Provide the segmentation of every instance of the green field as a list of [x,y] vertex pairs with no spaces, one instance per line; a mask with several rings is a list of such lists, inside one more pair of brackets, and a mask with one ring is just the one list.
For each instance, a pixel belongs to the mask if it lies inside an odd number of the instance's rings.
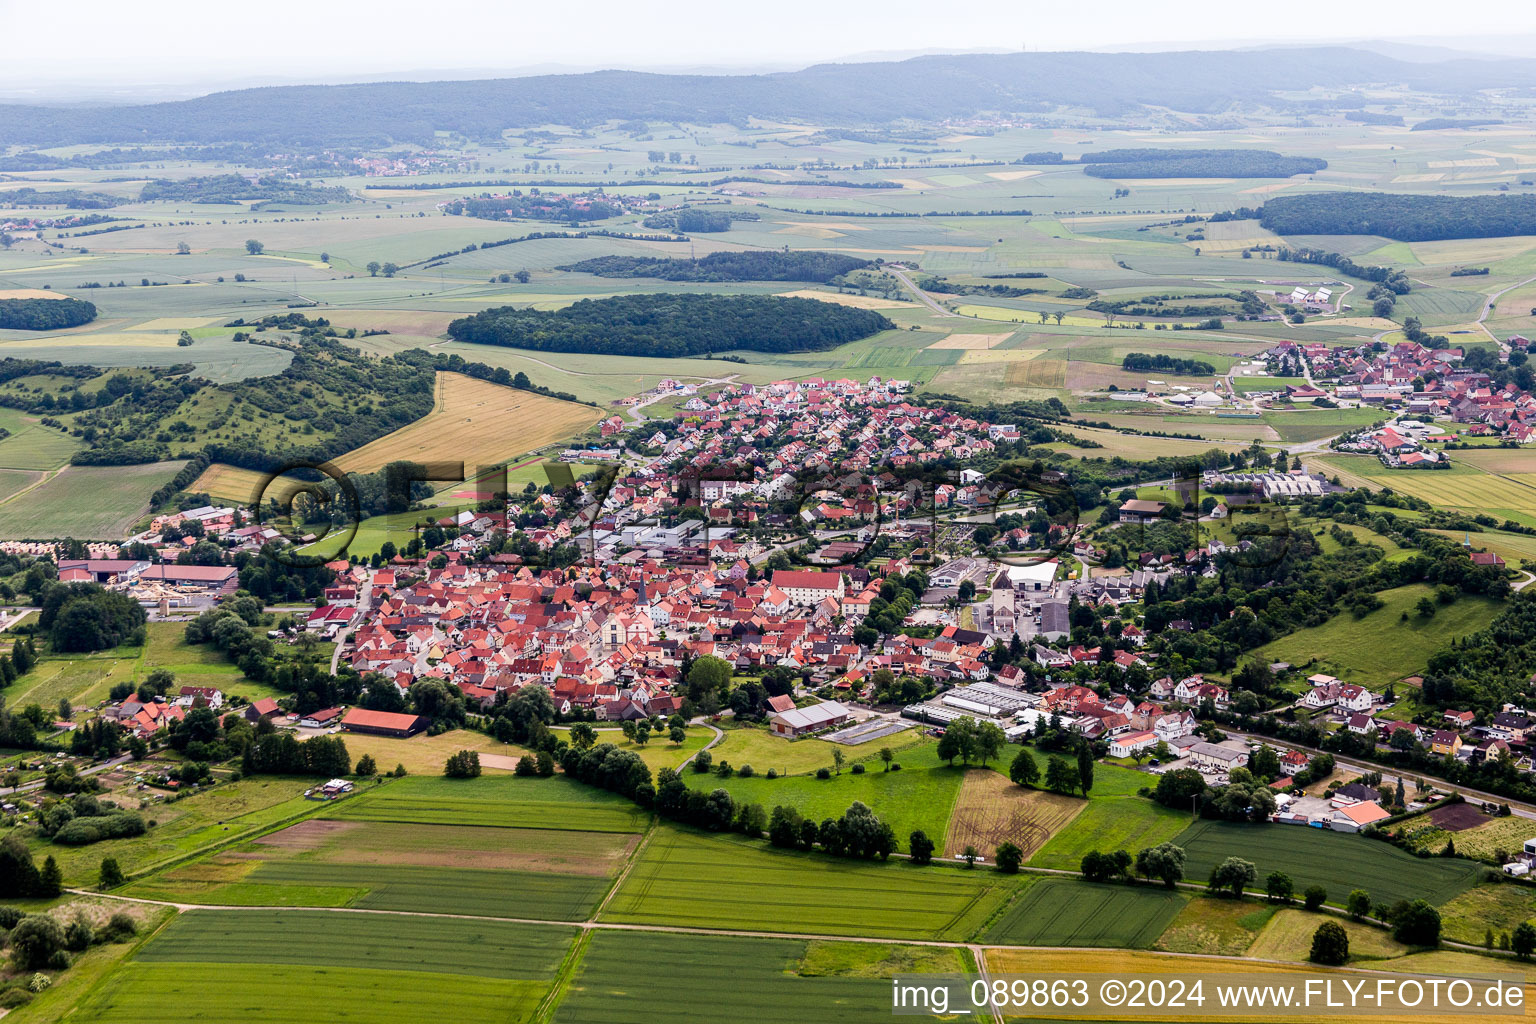
[[532,779],[504,776],[486,776],[473,780],[454,780],[438,777],[414,776],[400,779],[343,802],[326,815],[342,819],[422,823],[480,825],[523,828],[546,828],[604,832],[642,832],[650,816],[626,798],[561,778]]
[[1500,604],[1488,598],[1462,595],[1451,605],[1437,605],[1433,618],[1422,618],[1415,609],[1420,599],[1432,595],[1432,588],[1425,584],[1412,584],[1378,593],[1384,606],[1357,619],[1351,612],[1341,612],[1322,625],[1302,629],[1255,649],[1254,656],[1266,662],[1283,661],[1309,670],[1325,672],[1379,690],[1388,683],[1423,670],[1430,656],[1454,638],[1480,630],[1497,612]]
[[[768,811],[780,804],[796,808],[804,817],[818,821],[839,816],[856,800],[864,803],[889,824],[902,842],[916,828],[937,839],[943,836],[967,769],[948,765],[937,758],[937,743],[932,740],[901,750],[896,759],[903,767],[898,771],[883,771],[879,760],[872,761],[862,775],[845,768],[828,780],[820,780],[809,774],[767,779],[762,766],[753,764],[755,774],[749,778],[716,776],[685,771],[682,777],[691,788],[709,791],[722,787],[739,802],[762,804]],[[881,743],[877,741],[851,750],[853,757],[873,755]],[[734,768],[749,762],[731,762]],[[724,755],[715,756],[717,765]],[[784,740],[765,739],[782,744]]]
[[196,911],[183,913],[84,999],[80,1019],[113,1022],[201,1022],[240,1019],[293,1022],[313,1020],[318,998],[336,1005],[329,1013],[337,1019],[406,1024],[431,1017],[464,1020],[532,1021],[575,934],[572,930],[546,926],[297,911]]
[[1116,947],[1149,948],[1189,900],[1188,895],[1160,887],[1099,884],[1051,876],[1037,881],[1020,894],[984,935],[987,943],[1011,945]]
[[1169,809],[1139,796],[1091,799],[1082,812],[1049,840],[1030,860],[1031,866],[1077,871],[1084,855],[1093,850],[1105,852],[1123,850],[1133,853],[1172,839],[1187,827],[1189,820],[1187,813]]
[[[637,1024],[715,1024],[722,1021],[751,1020],[774,1024],[800,1024],[807,1021],[870,1024],[890,1018],[890,976],[899,973],[959,973],[970,967],[958,950],[781,939],[604,932],[595,933],[586,947],[580,964],[553,1017],[554,1024],[611,1024],[617,1020]],[[649,998],[636,992],[634,976],[637,964],[652,976],[665,979],[667,998]],[[966,1013],[955,1018],[968,1021],[978,1019]]]
[[1386,843],[1346,834],[1298,826],[1238,824],[1200,819],[1173,840],[1186,851],[1185,875],[1190,880],[1203,882],[1215,866],[1232,855],[1255,863],[1260,881],[1271,871],[1280,870],[1290,875],[1298,892],[1315,883],[1328,889],[1328,903],[1342,905],[1351,889],[1366,888],[1377,907],[1420,898],[1441,905],[1476,883],[1483,866],[1462,859],[1418,858]]
[[903,862],[867,863],[774,849],[759,842],[663,827],[653,834],[599,918],[614,922],[755,930],[795,929],[826,934],[958,940],[971,936],[1008,896],[1018,881],[991,871],[911,866]]
[[146,511],[151,492],[171,480],[182,466],[182,462],[165,462],[131,466],[91,467],[69,466],[36,487],[0,503],[0,538],[41,539],[68,537],[79,539],[119,539],[134,521]]

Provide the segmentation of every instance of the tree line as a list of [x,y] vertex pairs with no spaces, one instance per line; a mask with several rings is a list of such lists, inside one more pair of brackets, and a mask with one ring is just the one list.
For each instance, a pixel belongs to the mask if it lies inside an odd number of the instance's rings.
[[1272,151],[1240,149],[1182,149],[1126,148],[1084,154],[1078,160],[1085,165],[1084,174],[1104,178],[1237,177],[1241,178],[1268,177],[1282,178],[1311,173],[1327,168],[1327,160],[1310,157],[1288,157]]
[[1210,376],[1215,374],[1215,368],[1210,364],[1200,360],[1170,357],[1164,354],[1152,354],[1133,352],[1126,355],[1122,362],[1122,368],[1129,371],[1142,372],[1152,371],[1180,375],[1195,375]]
[[660,257],[609,255],[556,267],[560,271],[587,273],[608,278],[657,278],[670,281],[719,282],[728,281],[802,281],[824,283],[849,272],[874,266],[873,261],[823,251],[721,251],[695,259]]

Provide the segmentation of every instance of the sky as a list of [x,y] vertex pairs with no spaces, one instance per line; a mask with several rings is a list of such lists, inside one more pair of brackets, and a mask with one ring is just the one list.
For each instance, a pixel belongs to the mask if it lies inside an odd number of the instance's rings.
[[903,0],[869,4],[780,0],[768,5],[677,0],[638,5],[631,2],[426,4],[416,0],[265,0],[255,5],[188,0],[73,0],[64,8],[29,0],[0,0],[0,22],[10,43],[0,64],[0,95],[46,101],[87,93],[148,95],[263,82],[336,81],[390,75],[406,78],[475,77],[545,70],[723,68],[780,69],[839,59],[879,59],[937,50],[1167,49],[1170,41],[1209,46],[1380,39],[1389,30],[1397,38],[1447,47],[1486,28],[1490,37],[1475,48],[1532,53],[1528,42],[1512,42],[1520,34],[1536,33],[1536,7],[1527,0],[1482,0],[1472,23],[1461,6],[1415,0],[1293,0],[1278,6],[1225,0],[1098,0],[1091,4],[978,0],[952,5]]

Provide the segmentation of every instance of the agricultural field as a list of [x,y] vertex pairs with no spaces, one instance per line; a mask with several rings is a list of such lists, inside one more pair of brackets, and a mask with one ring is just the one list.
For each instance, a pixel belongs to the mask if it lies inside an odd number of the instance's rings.
[[488,826],[531,829],[546,828],[599,832],[642,832],[650,816],[627,799],[559,777],[535,779],[498,775],[469,780],[454,780],[441,777],[408,776],[356,795],[326,810],[325,817],[345,820]]
[[340,907],[382,911],[433,912],[555,920],[581,920],[589,916],[609,886],[609,875],[626,859],[634,837],[539,829],[310,820],[135,883],[128,892],[136,897],[229,906]]
[[1096,796],[1087,802],[1082,812],[1055,835],[1029,859],[1030,866],[1063,870],[1077,870],[1084,855],[1091,851],[1127,850],[1133,852],[1171,840],[1188,826],[1188,814],[1168,809],[1138,795],[1115,798]]
[[1012,842],[1020,848],[1026,861],[1088,806],[1088,802],[1069,796],[1020,787],[999,772],[973,771],[967,773],[955,803],[941,847],[944,856],[955,857],[972,845],[990,861],[1001,843]]
[[[969,937],[1004,903],[1020,881],[985,870],[918,868],[900,862],[874,863],[839,860],[816,854],[779,850],[754,841],[663,826],[651,835],[599,919],[619,923],[755,930],[773,929],[792,921],[794,929],[833,935],[958,940]],[[765,893],[772,893],[774,913],[763,915]]]
[[1275,907],[1267,904],[1210,897],[1198,897],[1189,900],[1154,944],[1157,949],[1173,952],[1229,956],[1242,956],[1275,914]]
[[1090,883],[1076,879],[1049,877],[1033,882],[986,931],[983,941],[993,944],[1047,946],[1078,946],[1143,948],[1151,946],[1191,899],[1187,894],[1158,887]]
[[575,935],[574,930],[549,926],[478,921],[468,928],[463,921],[387,915],[359,915],[298,911],[234,911],[202,910],[180,914],[82,1001],[83,1020],[134,1022],[150,1019],[193,1024],[226,1015],[276,1020],[300,1020],[312,1013],[319,990],[338,1003],[372,1007],[367,1020],[406,1021],[447,1014],[461,1020],[532,1021]]
[[0,502],[0,538],[43,539],[68,536],[78,539],[120,539],[137,519],[147,511],[151,492],[172,479],[184,463],[178,461],[130,466],[66,466],[41,483]]
[[[759,803],[769,810],[781,804],[796,808],[804,817],[818,821],[839,816],[855,801],[861,801],[892,827],[903,847],[912,830],[921,829],[937,843],[944,835],[958,794],[969,775],[996,774],[986,769],[950,766],[936,758],[937,743],[931,740],[902,751],[897,760],[903,767],[898,771],[885,771],[878,760],[868,763],[866,772],[857,774],[846,768],[824,781],[807,774],[766,779],[766,768],[753,764],[754,776],[725,778],[685,771],[682,778],[692,788],[706,790],[725,789],[740,803]],[[725,755],[712,749],[717,766]],[[868,746],[876,748],[881,741],[874,741]]]
[[459,374],[440,372],[437,376],[434,410],[427,416],[333,460],[342,472],[374,472],[393,461],[439,462],[444,461],[464,462],[466,470],[503,463],[518,455],[567,438],[588,428],[601,417],[596,409],[502,386]]
[[1356,836],[1297,826],[1238,824],[1200,819],[1172,840],[1186,851],[1185,875],[1190,880],[1203,881],[1217,864],[1232,855],[1254,862],[1260,880],[1276,869],[1289,874],[1299,892],[1316,883],[1328,889],[1328,903],[1342,905],[1350,890],[1361,888],[1368,890],[1375,905],[1389,905],[1400,900],[1426,899],[1437,904],[1445,903],[1476,883],[1484,867],[1456,858],[1418,858],[1388,844]]
[[910,729],[870,744],[850,747],[815,738],[789,740],[772,735],[765,726],[722,723],[724,738],[710,750],[715,763],[726,759],[734,768],[750,764],[758,774],[773,769],[781,775],[813,773],[820,767],[833,767],[833,750],[842,750],[849,763],[864,759],[870,768],[876,768],[879,747],[888,746],[898,754],[898,762],[905,756],[905,748],[928,742],[919,729]]
[[1268,662],[1285,661],[1312,672],[1319,671],[1377,690],[1394,681],[1423,670],[1430,656],[1454,638],[1482,629],[1497,611],[1498,602],[1483,597],[1460,595],[1451,605],[1437,605],[1435,616],[1426,619],[1415,610],[1420,599],[1432,595],[1432,588],[1424,584],[1412,584],[1378,593],[1384,606],[1358,618],[1348,612],[1340,613],[1322,625],[1302,629],[1255,649],[1254,656]]
[[1390,488],[1397,492],[1421,498],[1440,508],[1463,511],[1473,515],[1485,514],[1526,523],[1536,520],[1536,453],[1493,449],[1449,452],[1451,468],[1443,470],[1390,469],[1372,457],[1332,455],[1317,460],[1317,467],[1331,474],[1337,471],[1345,484],[1364,482],[1375,489]]
[[[618,1020],[646,1024],[712,1024],[725,1020],[751,1019],[771,1024],[798,1024],[810,1020],[873,1024],[890,1016],[889,978],[895,974],[959,973],[971,967],[959,950],[882,944],[601,931],[593,934],[553,1015],[553,1024],[606,1024]],[[644,964],[647,973],[667,979],[667,999],[636,999],[633,978],[636,964]],[[954,1019],[971,1022],[979,1018],[964,1013]]]

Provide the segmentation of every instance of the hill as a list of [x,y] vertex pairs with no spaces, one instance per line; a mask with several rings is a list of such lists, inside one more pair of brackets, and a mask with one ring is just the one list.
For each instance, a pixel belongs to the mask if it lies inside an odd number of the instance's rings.
[[1111,117],[1151,106],[1196,113],[1218,113],[1249,103],[1292,108],[1278,93],[1388,81],[1452,96],[1484,88],[1516,89],[1536,85],[1536,61],[1515,59],[1409,62],[1343,46],[1245,51],[1126,53],[1061,52],[925,56],[903,61],[819,65],[792,72],[748,75],[682,75],[616,71],[472,81],[274,87],[223,92],[184,101],[137,105],[90,107],[0,106],[0,145],[54,147],[78,143],[277,141],[296,143],[431,142],[437,130],[490,140],[507,128],[558,124],[586,126],[610,119],[740,123],[750,116],[838,125],[887,123],[905,119],[933,121],[987,112],[1028,113],[1072,105]]

